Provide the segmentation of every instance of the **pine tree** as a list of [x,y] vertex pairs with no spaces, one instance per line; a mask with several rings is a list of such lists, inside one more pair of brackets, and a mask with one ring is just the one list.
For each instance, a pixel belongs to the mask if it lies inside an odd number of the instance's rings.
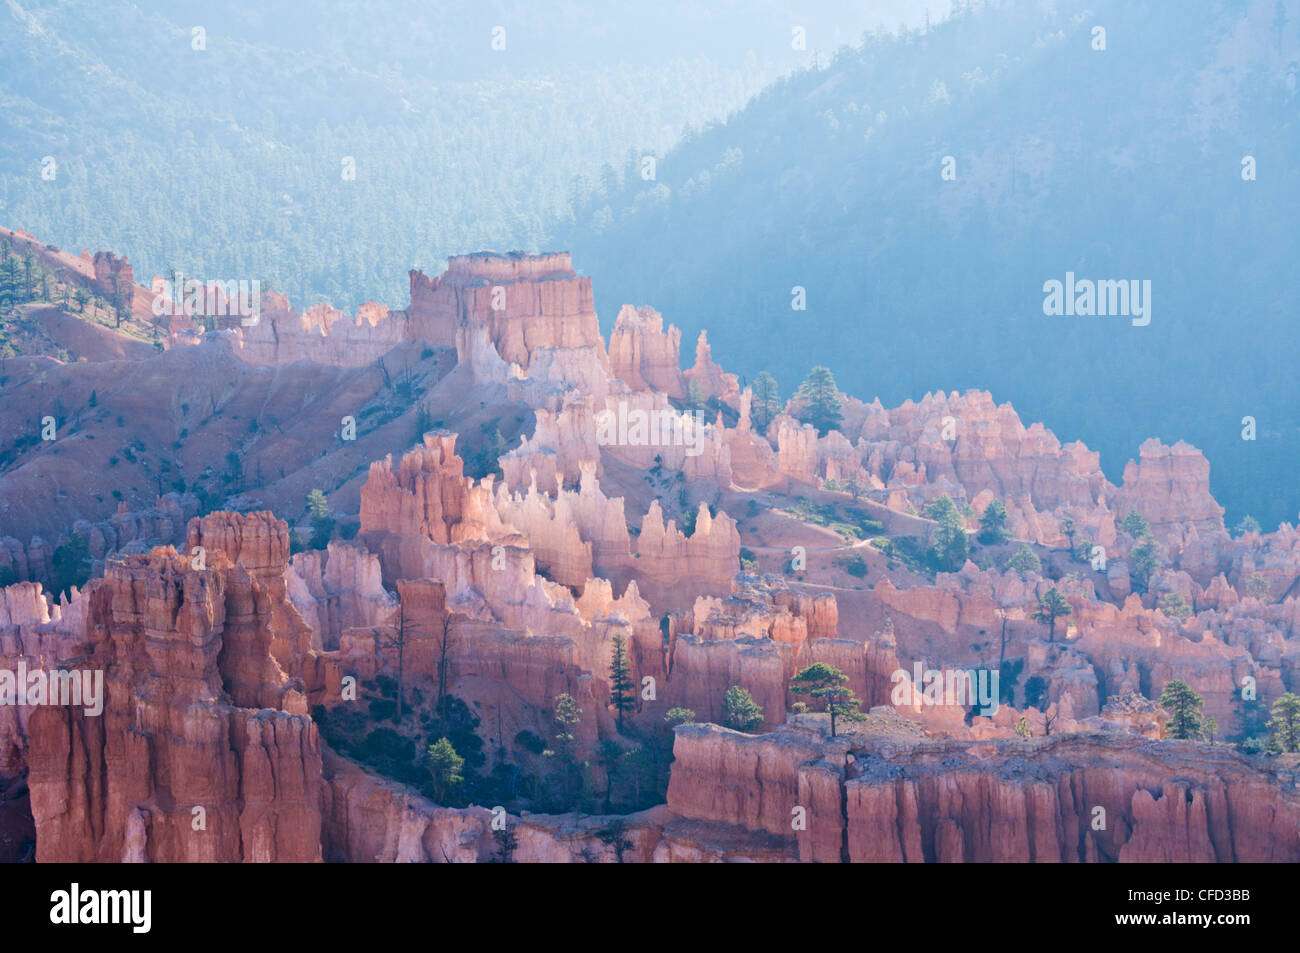
[[1233,530],[1232,534],[1237,537],[1243,536],[1248,533],[1261,533],[1261,527],[1258,521],[1252,516],[1246,515]]
[[691,410],[704,410],[706,403],[703,388],[698,378],[693,377],[688,380],[688,386],[686,402],[686,407]]
[[666,713],[664,720],[672,727],[681,724],[691,724],[695,722],[696,714],[693,710],[678,706],[671,709]]
[[310,515],[314,518],[320,518],[330,516],[330,511],[327,499],[323,490],[316,488],[309,492],[307,498]]
[[610,681],[611,703],[617,713],[618,732],[623,733],[624,714],[635,709],[634,684],[631,677],[627,653],[626,638],[621,634],[614,634],[613,639],[613,650],[610,667]]
[[[423,626],[413,619],[408,619],[406,608],[407,602],[408,580],[398,580],[399,616],[398,624],[392,634],[388,634],[386,630],[379,630],[377,637],[381,645],[397,649],[397,680],[396,719],[400,723],[404,714],[405,686],[404,677],[406,648],[423,634]],[[419,585],[412,581],[408,585]]]
[[1134,588],[1140,592],[1146,592],[1149,587],[1151,575],[1161,566],[1156,545],[1152,539],[1146,539],[1142,544],[1134,548],[1130,554],[1130,576],[1134,584]]
[[1038,607],[1031,616],[1036,621],[1049,626],[1049,642],[1054,641],[1055,623],[1058,618],[1070,615],[1072,611],[1072,607],[1057,587],[1053,586],[1038,600]]
[[447,795],[465,779],[461,773],[466,760],[457,753],[448,738],[442,736],[437,742],[430,744],[426,750],[426,765],[431,776],[435,799],[439,803],[445,803]]
[[806,695],[814,699],[825,698],[830,716],[831,736],[836,737],[837,719],[860,721],[866,718],[860,711],[861,702],[848,685],[848,677],[838,668],[822,663],[818,663],[799,672],[790,681],[791,694]]
[[824,366],[816,366],[810,372],[806,380],[800,385],[796,398],[800,404],[799,419],[816,427],[820,436],[825,436],[829,431],[838,427],[842,420],[842,401],[832,372]]
[[626,822],[621,818],[616,818],[606,827],[597,833],[597,837],[604,845],[613,849],[617,863],[623,863],[625,852],[633,848],[634,842],[626,835]]
[[422,444],[425,433],[432,428],[432,417],[428,409],[422,403],[417,409],[416,420],[414,428],[414,437],[413,442],[418,445]]
[[[312,549],[322,549],[327,546],[335,524],[326,496],[321,489],[317,488],[309,492],[307,499],[309,512],[313,529],[311,544]],[[231,462],[232,468],[239,465],[238,456],[232,452],[229,456],[235,458]]]
[[1076,528],[1074,519],[1067,515],[1060,520],[1060,527],[1062,534],[1066,536],[1069,548],[1072,554],[1075,548],[1074,541]]
[[6,257],[0,269],[0,279],[3,283],[0,287],[0,293],[3,293],[6,303],[11,304],[19,300],[20,296],[19,290],[18,273],[19,266],[17,257]]
[[754,428],[761,434],[765,434],[773,418],[782,411],[777,381],[768,371],[762,371],[757,375],[752,386],[751,417]]
[[576,733],[583,711],[569,693],[561,693],[555,697],[554,722],[557,730],[554,736],[554,747],[544,751],[542,755],[555,758],[559,764],[564,792],[564,807],[570,806],[577,794]]
[[517,835],[508,827],[493,828],[492,835],[498,850],[497,857],[491,862],[508,863],[513,863],[513,858],[518,842]]
[[747,690],[739,686],[733,686],[725,692],[723,699],[724,724],[728,727],[741,732],[752,732],[763,725],[765,720],[763,711]]
[[986,507],[980,518],[980,530],[978,536],[979,542],[985,545],[996,545],[1003,542],[1009,538],[1010,534],[1007,528],[1007,511],[1003,503],[995,498]]
[[966,532],[964,519],[949,495],[945,493],[923,507],[923,515],[939,524],[931,533],[930,557],[938,571],[954,572],[960,569],[969,555],[969,540]]
[[74,586],[79,588],[85,585],[91,574],[91,558],[87,539],[79,534],[73,533],[68,540],[55,548],[52,555],[51,564],[52,569],[50,591],[55,595],[66,592],[71,595],[70,591]]
[[35,259],[29,251],[23,258],[24,286],[24,301],[28,301],[32,300],[34,296],[33,287],[33,277],[35,265]]
[[1166,728],[1167,736],[1174,739],[1187,740],[1211,740],[1217,729],[1215,722],[1203,715],[1203,699],[1183,681],[1173,680],[1165,684],[1158,702],[1171,716]]
[[1268,723],[1269,737],[1269,749],[1277,753],[1293,753],[1300,752],[1300,695],[1288,692],[1280,697],[1273,705],[1270,713],[1271,717]]
[[1041,561],[1034,551],[1026,544],[1022,544],[1015,554],[1011,556],[1007,563],[1007,568],[1023,575],[1030,572],[1041,573],[1042,569]]
[[1135,539],[1147,538],[1151,535],[1148,521],[1137,511],[1130,511],[1119,524],[1119,529]]
[[1192,611],[1185,598],[1179,593],[1175,591],[1161,593],[1157,600],[1157,607],[1163,611],[1165,615],[1176,619],[1180,622],[1184,622],[1192,615]]

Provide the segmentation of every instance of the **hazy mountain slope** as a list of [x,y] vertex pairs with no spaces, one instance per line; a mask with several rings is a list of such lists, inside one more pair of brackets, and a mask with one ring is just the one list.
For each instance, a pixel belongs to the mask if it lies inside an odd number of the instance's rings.
[[[683,144],[659,162],[656,182],[631,178],[627,189],[590,203],[566,237],[581,268],[600,276],[597,304],[606,317],[623,301],[652,304],[692,336],[702,326],[739,373],[773,370],[788,394],[814,363],[828,363],[845,391],[894,403],[933,389],[987,388],[1068,439],[1079,437],[1098,450],[1113,480],[1145,436],[1188,440],[1207,450],[1214,489],[1233,522],[1249,511],[1268,524],[1294,519],[1300,505],[1296,365],[1299,354],[1289,282],[1297,250],[1296,70],[1300,55],[1300,3],[1133,5],[1008,3],[942,24],[928,35],[883,38],[771,88],[729,122]],[[1043,284],[1071,272],[1090,279],[1150,279],[1153,303],[1150,325],[1135,328],[1127,317],[1045,317]],[[1242,156],[1258,160],[1258,181],[1242,181]],[[791,311],[791,288],[807,288],[807,311]],[[1257,419],[1258,440],[1242,441],[1242,417]],[[1107,28],[1107,50],[1091,49],[1094,25]],[[945,154],[956,158],[956,181],[940,179]]]
[[[372,298],[401,302],[401,263],[439,271],[444,257],[480,248],[538,247],[570,213],[570,199],[600,181],[605,163],[621,164],[629,151],[665,151],[687,127],[722,119],[775,77],[859,35],[866,26],[921,15],[919,0],[887,0],[868,11],[843,2],[724,4],[706,16],[684,0],[642,8],[572,1],[557,10],[511,0],[481,4],[384,0],[375,4],[262,2],[224,4],[115,0],[5,1],[0,18],[0,221],[60,243],[128,249],[142,280],[171,267],[222,278],[263,278],[304,304],[324,297],[341,308]],[[806,27],[806,50],[792,50],[791,23]],[[41,177],[46,155],[57,163],[53,179]],[[502,51],[491,48],[496,26],[504,29]],[[354,160],[355,179],[343,179],[347,158]],[[936,15],[947,0],[925,0]]]

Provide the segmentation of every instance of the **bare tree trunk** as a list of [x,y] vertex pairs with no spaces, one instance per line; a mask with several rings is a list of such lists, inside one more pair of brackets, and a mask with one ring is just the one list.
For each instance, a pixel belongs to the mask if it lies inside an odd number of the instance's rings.
[[404,604],[399,603],[400,607],[399,627],[397,640],[398,656],[397,701],[396,711],[397,721],[401,722],[403,716],[404,674],[404,657],[405,625]]
[[439,678],[437,704],[439,718],[445,717],[446,666],[449,647],[449,641],[451,622],[451,614],[449,610],[444,618],[442,637],[440,647]]
[[1000,614],[1002,617],[1002,624],[1000,640],[999,673],[1001,672],[1005,659],[1005,651],[1007,643],[1007,637],[1006,633],[1007,627],[1007,621],[1005,611],[1001,611]]

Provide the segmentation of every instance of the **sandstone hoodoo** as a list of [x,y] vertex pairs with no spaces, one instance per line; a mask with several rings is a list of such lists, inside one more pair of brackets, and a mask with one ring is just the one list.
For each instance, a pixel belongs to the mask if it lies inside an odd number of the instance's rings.
[[[1059,438],[985,392],[931,393],[893,408],[807,387],[792,401],[725,371],[702,333],[691,368],[681,367],[681,333],[650,307],[623,306],[604,340],[590,285],[566,253],[457,255],[437,278],[413,270],[405,309],[367,303],[354,316],[268,294],[258,324],[159,326],[160,349],[90,350],[77,361],[15,355],[0,378],[0,430],[22,434],[51,392],[66,402],[53,437],[0,445],[0,672],[84,673],[104,684],[103,706],[0,684],[0,852],[50,861],[795,862],[1300,861],[1295,710],[1300,713],[1300,530],[1227,532],[1199,450],[1147,440],[1114,486],[1094,450]],[[127,260],[106,253],[84,263],[85,281],[132,286]],[[839,407],[831,424],[814,417],[816,399]]]

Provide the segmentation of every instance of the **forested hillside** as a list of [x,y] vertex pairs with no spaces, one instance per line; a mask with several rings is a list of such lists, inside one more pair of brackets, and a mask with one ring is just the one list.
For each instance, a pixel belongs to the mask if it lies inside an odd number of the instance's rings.
[[[345,309],[369,298],[405,303],[404,267],[439,271],[446,256],[483,248],[540,248],[569,217],[572,199],[608,187],[628,156],[667,151],[686,129],[721,120],[778,75],[806,66],[880,21],[894,25],[920,8],[916,0],[888,0],[845,17],[839,3],[723,2],[706,13],[685,0],[625,9],[583,0],[557,10],[515,1],[476,4],[382,0],[362,6],[334,0],[307,5],[279,0],[223,4],[114,0],[99,3],[10,0],[0,10],[0,221],[59,244],[102,246],[130,255],[142,280],[167,269],[232,278],[259,278],[305,304],[324,298]],[[792,22],[806,31],[802,50],[792,49]]]
[[[1295,518],[1300,505],[1294,297],[1290,284],[1297,253],[1297,124],[1300,3],[1199,4],[1194,16],[1177,5],[1103,2],[1009,3],[962,11],[930,31],[874,38],[820,70],[800,72],[775,84],[726,124],[690,138],[659,162],[655,182],[630,177],[621,193],[591,200],[563,239],[582,268],[602,277],[595,290],[602,315],[624,301],[652,304],[692,336],[701,328],[741,374],[772,370],[787,396],[814,364],[829,364],[844,390],[891,404],[938,389],[986,388],[1067,439],[1083,438],[1114,480],[1146,436],[1187,440],[1207,451],[1213,487],[1233,522],[1249,512],[1269,526]],[[1092,280],[1150,280],[1153,289],[1150,324],[1136,327],[1127,316],[1045,316],[1044,283],[1069,273]],[[1245,416],[1255,418],[1255,440],[1242,440]],[[794,310],[796,286],[806,291],[806,310]]]

